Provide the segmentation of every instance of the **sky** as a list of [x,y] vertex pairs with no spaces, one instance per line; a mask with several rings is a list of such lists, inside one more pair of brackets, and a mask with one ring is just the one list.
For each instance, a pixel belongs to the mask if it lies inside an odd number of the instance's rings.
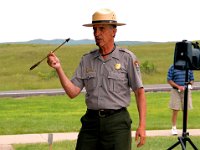
[[0,0],[0,43],[9,42],[16,42],[27,41],[35,39],[43,39],[47,40],[58,39],[63,39],[70,38],[75,40],[84,39],[93,39],[93,31],[91,27],[84,27],[83,24],[92,23],[92,14],[99,9],[104,8],[112,9],[116,14],[118,22],[127,24],[124,26],[119,26],[117,29],[117,34],[115,38],[116,41],[146,41],[163,42],[189,40],[188,41],[200,40],[200,0]]

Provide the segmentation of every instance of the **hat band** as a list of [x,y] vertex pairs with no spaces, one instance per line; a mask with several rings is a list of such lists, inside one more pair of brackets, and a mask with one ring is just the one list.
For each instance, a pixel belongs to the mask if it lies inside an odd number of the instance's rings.
[[117,23],[117,21],[111,20],[99,20],[95,21],[92,21],[92,23]]

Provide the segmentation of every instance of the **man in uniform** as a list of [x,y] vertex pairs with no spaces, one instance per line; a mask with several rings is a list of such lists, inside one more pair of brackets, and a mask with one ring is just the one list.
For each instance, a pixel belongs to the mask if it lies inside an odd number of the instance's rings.
[[146,101],[145,94],[140,74],[140,68],[136,56],[128,50],[115,45],[114,40],[117,30],[117,26],[121,26],[126,24],[117,22],[115,13],[111,10],[107,9],[101,9],[93,14],[92,19],[92,23],[82,25],[88,27],[93,27],[93,33],[98,49],[94,50],[83,56],[77,69],[76,70],[74,75],[70,81],[63,70],[59,60],[54,53],[49,53],[47,63],[56,70],[62,85],[67,95],[71,98],[76,97],[85,86],[86,92],[86,100],[87,110],[81,119],[82,126],[79,133],[76,146],[76,150],[131,150],[131,125],[132,121],[126,107],[130,106],[131,94],[130,87],[135,94],[135,96],[139,114],[139,124],[136,132],[135,139],[137,142],[137,147],[141,146],[145,143],[146,113]]

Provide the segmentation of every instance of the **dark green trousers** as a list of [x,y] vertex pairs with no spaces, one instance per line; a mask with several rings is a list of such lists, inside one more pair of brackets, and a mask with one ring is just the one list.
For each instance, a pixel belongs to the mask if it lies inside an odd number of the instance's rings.
[[127,110],[126,109],[120,112],[104,118],[96,116],[90,115],[87,112],[81,119],[82,126],[79,133],[76,148],[76,150],[131,150],[131,124],[132,122],[129,114]]

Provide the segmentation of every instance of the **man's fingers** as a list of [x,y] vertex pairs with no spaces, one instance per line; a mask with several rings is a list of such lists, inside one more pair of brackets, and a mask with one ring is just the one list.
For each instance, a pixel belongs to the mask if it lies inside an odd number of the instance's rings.
[[135,139],[137,147],[140,147],[144,145],[145,143],[145,141],[146,137],[144,136],[142,136],[137,133],[136,132]]
[[137,147],[140,147],[144,145],[145,143],[145,137],[140,137],[139,142],[138,140],[139,144],[138,142]]
[[57,62],[55,58],[55,54],[54,56],[53,53],[49,53],[48,57],[47,62],[50,66],[56,65]]

